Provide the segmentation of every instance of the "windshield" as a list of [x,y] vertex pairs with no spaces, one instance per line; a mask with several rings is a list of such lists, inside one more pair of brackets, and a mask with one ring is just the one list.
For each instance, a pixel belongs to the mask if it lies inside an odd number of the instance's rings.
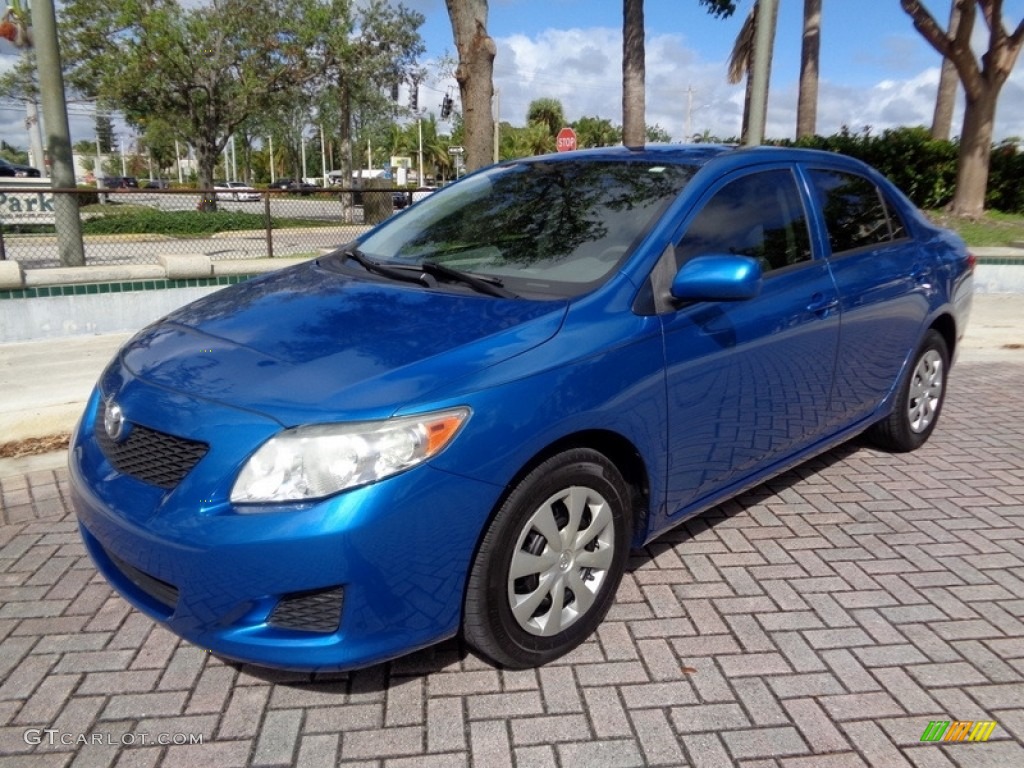
[[561,296],[577,295],[603,282],[625,259],[658,216],[678,194],[695,170],[687,166],[658,164],[649,161],[576,159],[556,161],[534,160],[497,166],[442,189],[360,241],[359,247],[366,256],[378,262],[413,266],[430,261],[466,272],[498,279],[516,293]]

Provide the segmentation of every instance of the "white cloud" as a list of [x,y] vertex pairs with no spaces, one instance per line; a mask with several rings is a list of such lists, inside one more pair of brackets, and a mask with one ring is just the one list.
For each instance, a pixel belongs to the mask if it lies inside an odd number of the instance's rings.
[[[547,96],[561,101],[568,121],[595,115],[621,125],[621,28],[550,29],[534,37],[519,35],[497,38],[498,54],[495,63],[495,85],[500,91],[501,118],[515,125],[523,125],[530,101]],[[744,85],[731,86],[726,83],[726,61],[703,60],[679,35],[649,35],[646,45],[646,121],[663,127],[678,141],[686,134],[687,116],[693,133],[709,132],[723,138],[739,136],[744,98]],[[905,74],[890,71],[889,77],[868,88],[846,84],[833,73],[823,71],[819,91],[818,134],[832,134],[845,125],[856,131],[870,126],[873,132],[903,125],[930,125],[938,79],[937,66]],[[766,130],[771,137],[793,137],[795,130],[798,83],[773,78]],[[1024,135],[1024,73],[1019,67],[1001,93],[996,129],[996,138]],[[954,117],[954,134],[958,133],[962,119],[962,96]],[[693,87],[692,109],[687,91]]]

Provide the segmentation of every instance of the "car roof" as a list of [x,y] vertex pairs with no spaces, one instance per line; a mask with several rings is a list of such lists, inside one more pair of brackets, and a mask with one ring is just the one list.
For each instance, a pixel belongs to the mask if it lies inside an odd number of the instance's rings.
[[851,157],[831,152],[805,148],[770,146],[766,145],[751,147],[716,144],[649,144],[638,147],[617,146],[588,149],[551,154],[507,162],[537,161],[546,162],[585,159],[619,161],[634,159],[646,162],[660,162],[701,167],[712,163],[722,171],[753,165],[777,162],[801,162],[845,167],[852,170],[871,171],[868,165]]

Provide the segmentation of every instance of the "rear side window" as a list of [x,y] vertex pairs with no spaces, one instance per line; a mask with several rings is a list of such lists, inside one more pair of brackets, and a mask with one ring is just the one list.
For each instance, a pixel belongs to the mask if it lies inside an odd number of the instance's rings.
[[861,248],[882,245],[907,236],[905,225],[898,213],[872,181],[856,174],[818,169],[809,173],[824,216],[833,255]]
[[765,273],[811,260],[810,240],[805,213],[793,173],[787,170],[773,170],[749,174],[728,183],[711,198],[694,219],[676,250],[677,266],[681,265],[693,257],[706,254],[735,254],[758,258]]

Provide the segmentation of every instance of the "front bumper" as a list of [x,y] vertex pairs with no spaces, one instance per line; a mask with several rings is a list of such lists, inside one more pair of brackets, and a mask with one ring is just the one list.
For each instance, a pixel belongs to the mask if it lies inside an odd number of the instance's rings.
[[[73,502],[87,549],[100,571],[128,601],[194,644],[230,658],[267,666],[308,670],[351,668],[373,664],[429,645],[457,633],[465,580],[476,542],[501,488],[440,471],[427,464],[379,483],[315,502],[267,507],[257,513],[241,513],[225,496],[238,467],[223,465],[223,452],[215,445],[175,489],[162,489],[118,472],[108,461],[93,433],[100,395],[96,392],[73,438],[69,462]],[[221,413],[207,420],[222,425],[231,418]]]

